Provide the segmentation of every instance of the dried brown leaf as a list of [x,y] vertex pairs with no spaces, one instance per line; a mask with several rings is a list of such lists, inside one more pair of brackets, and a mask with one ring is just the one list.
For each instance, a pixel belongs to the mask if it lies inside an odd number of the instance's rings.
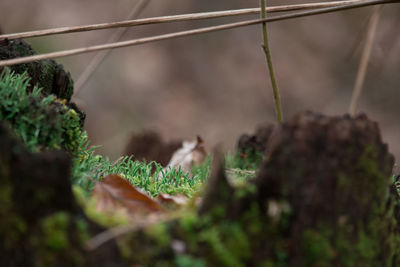
[[163,211],[163,208],[155,201],[145,194],[141,192],[120,176],[116,175],[108,175],[100,182],[96,184],[92,192],[92,197],[97,198],[97,210],[101,212],[114,212],[120,210],[126,210],[131,215],[146,214]]
[[176,150],[172,156],[170,161],[165,169],[179,168],[180,167],[183,171],[187,172],[191,172],[192,165],[199,165],[204,162],[207,155],[206,151],[204,147],[204,143],[203,139],[199,136],[197,136],[196,140],[192,141],[184,141],[180,149]]

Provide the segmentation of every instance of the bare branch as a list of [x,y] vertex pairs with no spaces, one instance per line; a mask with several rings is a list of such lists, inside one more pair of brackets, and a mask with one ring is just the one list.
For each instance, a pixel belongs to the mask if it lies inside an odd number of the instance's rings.
[[356,8],[380,4],[398,3],[400,0],[373,0],[371,1],[363,1],[359,3],[336,7],[320,9],[309,11],[272,17],[271,18],[251,20],[203,28],[166,34],[142,38],[108,44],[96,45],[87,47],[61,51],[43,54],[31,56],[0,61],[0,67],[32,62],[39,60],[63,57],[103,50],[124,47],[133,46],[164,40],[187,36],[219,31],[236,28],[259,24],[265,22],[271,22],[315,15],[334,12]]
[[[208,19],[243,15],[260,14],[260,8],[249,8],[247,9],[231,10],[223,11],[209,12],[188,14],[167,16],[149,18],[133,20],[129,20],[118,22],[96,24],[79,26],[55,28],[51,29],[33,31],[0,35],[0,40],[45,36],[49,35],[71,33],[106,29],[122,27],[130,27],[143,25],[155,24],[184,21]],[[367,1],[368,0],[347,0],[343,1],[337,1],[317,3],[313,3],[290,5],[276,6],[267,8],[267,13],[278,12],[285,12],[290,11],[332,7]]]

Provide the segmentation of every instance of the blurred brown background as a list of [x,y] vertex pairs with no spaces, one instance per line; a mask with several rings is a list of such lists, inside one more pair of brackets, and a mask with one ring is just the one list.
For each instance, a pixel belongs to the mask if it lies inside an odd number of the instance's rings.
[[[103,145],[97,152],[115,158],[120,155],[131,133],[149,129],[159,131],[167,140],[181,138],[192,139],[197,133],[203,137],[208,149],[221,142],[227,150],[232,150],[239,135],[244,132],[251,133],[260,123],[273,122],[275,117],[271,88],[267,73],[265,57],[261,48],[261,26],[243,28],[113,50],[75,99],[87,113],[86,127],[93,145]],[[364,40],[363,35],[372,7],[355,10],[278,22],[269,24],[270,43],[286,119],[298,111],[307,109],[328,114],[342,114],[347,112]],[[392,4],[384,8],[375,41],[366,80],[358,110],[367,113],[369,117],[379,122],[385,142],[389,143],[391,152],[400,158],[400,106],[399,102],[400,96],[400,5]],[[124,20],[138,0],[17,0],[0,0],[0,26],[5,33]],[[145,17],[252,7],[258,7],[258,1],[221,0],[217,1],[205,0],[152,0],[139,17]],[[40,53],[104,43],[115,30],[98,31],[45,37],[26,40]],[[239,17],[138,27],[129,30],[123,40],[235,21],[255,16]],[[95,54],[82,55],[58,59],[76,80]],[[269,5],[275,5],[305,2],[304,1],[269,1]]]

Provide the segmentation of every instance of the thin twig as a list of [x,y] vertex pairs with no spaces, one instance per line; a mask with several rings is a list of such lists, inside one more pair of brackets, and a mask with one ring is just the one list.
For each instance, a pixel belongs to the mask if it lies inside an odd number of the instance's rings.
[[137,39],[109,44],[105,44],[87,47],[61,51],[37,55],[0,61],[0,67],[32,62],[39,60],[63,57],[103,50],[137,45],[175,38],[193,35],[219,31],[236,28],[259,24],[265,22],[269,23],[270,22],[278,21],[315,15],[334,12],[356,8],[380,4],[398,3],[400,0],[372,0],[343,6],[320,9],[292,14],[285,15],[262,19],[251,20],[203,28],[192,30],[184,31]]
[[361,58],[357,75],[350,104],[349,109],[349,114],[354,117],[357,105],[365,79],[368,65],[376,32],[377,26],[379,22],[380,14],[381,14],[382,6],[376,6],[373,11],[373,12],[368,28],[367,38],[366,41]]
[[370,23],[372,16],[372,12],[370,16],[368,16],[362,23],[361,22],[362,26],[355,36],[354,34],[354,40],[348,53],[346,57],[347,58],[350,60],[350,59],[354,57],[357,52],[362,45],[366,37],[368,31],[368,27]]
[[[82,73],[77,80],[75,84],[74,91],[74,96],[76,96],[84,86],[88,80],[95,71],[99,65],[100,65],[110,52],[112,50],[104,50],[99,52],[95,55]],[[131,20],[139,15],[149,3],[149,0],[142,0],[134,6],[127,19]],[[112,35],[109,39],[107,43],[113,43],[119,41],[129,28],[121,28]]]
[[142,229],[149,227],[153,225],[161,223],[170,221],[180,217],[180,214],[169,215],[157,214],[153,214],[153,215],[143,220],[137,221],[135,223],[128,226],[118,226],[107,230],[95,236],[86,242],[86,246],[87,250],[91,251],[95,250],[99,247],[105,243],[122,235]]
[[[218,18],[225,17],[243,15],[260,14],[260,8],[248,8],[245,9],[221,11],[197,13],[177,15],[157,17],[134,20],[130,20],[118,22],[96,24],[79,26],[55,28],[51,29],[31,31],[27,32],[16,33],[0,35],[0,40],[34,37],[69,33],[99,30],[121,27],[130,27],[134,26],[154,24],[175,22],[195,20]],[[366,0],[348,0],[346,1],[337,1],[318,3],[313,3],[290,5],[277,6],[268,8],[266,11],[270,13],[275,12],[285,12],[290,11],[332,7],[368,1]]]
[[[263,45],[262,45],[266,58],[267,62],[267,66],[269,71],[271,83],[273,90],[274,101],[277,119],[278,123],[282,123],[283,119],[279,91],[277,84],[276,79],[272,62],[272,59],[269,47],[268,35],[266,22],[262,22],[263,41]],[[265,20],[266,18],[266,5],[265,0],[260,0],[261,14],[261,18]]]

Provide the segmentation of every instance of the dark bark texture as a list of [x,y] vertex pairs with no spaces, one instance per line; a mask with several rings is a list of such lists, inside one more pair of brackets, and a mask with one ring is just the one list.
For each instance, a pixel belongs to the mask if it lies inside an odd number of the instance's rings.
[[[43,88],[43,93],[47,95],[52,94],[56,95],[58,98],[70,101],[73,91],[73,81],[69,72],[65,71],[62,65],[57,64],[54,60],[44,60],[35,62],[10,66],[10,70],[20,74],[26,71],[30,78],[30,87],[32,88],[36,86]],[[35,55],[36,53],[28,43],[19,39],[14,40],[6,40],[0,42],[0,60],[9,59],[20,57]]]

